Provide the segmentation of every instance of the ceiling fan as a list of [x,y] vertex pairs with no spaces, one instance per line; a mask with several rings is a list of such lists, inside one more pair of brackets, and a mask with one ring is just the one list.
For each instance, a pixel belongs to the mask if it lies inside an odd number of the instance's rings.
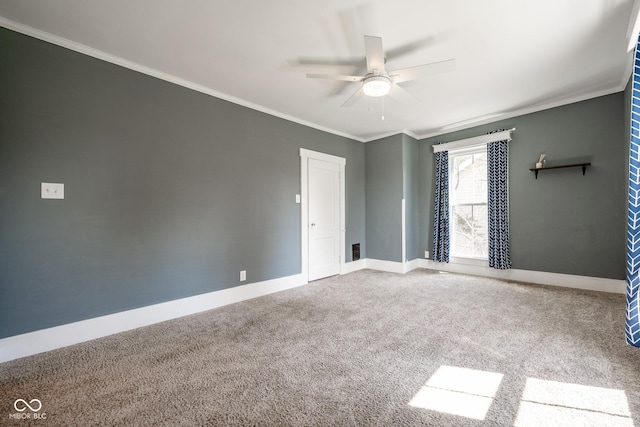
[[370,97],[381,97],[389,95],[395,98],[413,98],[397,84],[427,76],[438,74],[455,70],[455,58],[392,71],[385,68],[386,59],[382,44],[382,39],[379,37],[364,35],[367,72],[366,76],[357,76],[307,73],[307,78],[329,79],[350,82],[361,82],[361,87],[343,103],[341,107],[346,107],[353,103],[363,94]]

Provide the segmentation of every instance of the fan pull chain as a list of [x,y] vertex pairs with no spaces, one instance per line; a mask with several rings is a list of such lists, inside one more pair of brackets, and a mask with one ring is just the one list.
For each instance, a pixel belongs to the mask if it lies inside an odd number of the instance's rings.
[[384,115],[384,97],[381,97],[381,103],[382,111],[381,120],[383,120],[383,122],[385,118]]

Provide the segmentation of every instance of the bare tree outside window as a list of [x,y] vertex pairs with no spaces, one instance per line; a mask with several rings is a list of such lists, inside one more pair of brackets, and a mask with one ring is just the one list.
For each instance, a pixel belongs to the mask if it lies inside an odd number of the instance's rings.
[[450,192],[451,220],[450,224],[451,246],[451,255],[455,257],[480,258],[486,259],[488,255],[488,238],[487,234],[488,222],[487,197],[487,156],[485,147],[472,152],[468,151],[458,154],[450,152]]

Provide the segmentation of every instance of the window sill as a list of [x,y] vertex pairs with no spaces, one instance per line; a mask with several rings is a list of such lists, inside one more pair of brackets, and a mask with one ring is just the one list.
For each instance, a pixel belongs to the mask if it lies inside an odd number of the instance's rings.
[[455,264],[460,264],[477,266],[482,267],[488,267],[488,259],[480,258],[455,257],[451,256],[449,262]]

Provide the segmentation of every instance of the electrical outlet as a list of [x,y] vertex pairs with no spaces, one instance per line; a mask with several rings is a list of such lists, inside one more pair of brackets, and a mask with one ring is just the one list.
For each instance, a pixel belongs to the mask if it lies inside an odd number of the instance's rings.
[[425,251],[425,259],[428,259],[429,257],[429,251]]
[[246,281],[246,270],[242,270],[241,272],[240,270],[240,281]]
[[64,184],[60,183],[49,183],[41,182],[41,199],[64,199]]

